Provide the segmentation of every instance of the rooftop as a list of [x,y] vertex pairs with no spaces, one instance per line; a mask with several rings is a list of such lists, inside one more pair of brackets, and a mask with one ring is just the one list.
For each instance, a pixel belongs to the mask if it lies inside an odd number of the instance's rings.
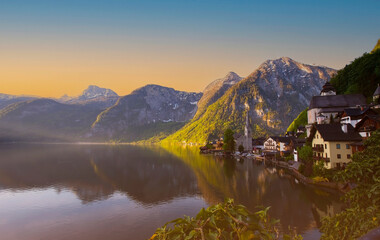
[[342,125],[338,123],[335,123],[331,124],[317,124],[313,125],[309,139],[313,139],[314,136],[317,130],[319,132],[324,140],[325,141],[346,141],[350,142],[361,141],[362,139],[359,133],[355,131],[351,124],[346,125],[347,127],[347,133],[343,132],[342,127]]
[[335,88],[334,87],[330,82],[326,82],[323,86],[321,92],[321,93],[323,92],[327,92],[332,91],[336,92]]
[[346,95],[340,95],[318,96],[313,96],[310,102],[309,109],[320,108],[343,108],[354,107],[358,105],[362,105],[366,104],[366,100],[364,96],[361,94],[348,94]]
[[378,86],[373,95],[374,96],[380,95],[380,84],[378,84]]

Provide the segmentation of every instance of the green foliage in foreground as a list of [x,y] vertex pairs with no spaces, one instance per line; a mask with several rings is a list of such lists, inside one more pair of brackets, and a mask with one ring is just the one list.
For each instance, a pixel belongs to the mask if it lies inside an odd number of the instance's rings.
[[321,239],[326,240],[338,240],[348,239],[346,240],[356,239],[372,229],[380,226],[380,141],[380,130],[376,130],[365,143],[366,149],[362,152],[354,154],[353,160],[344,171],[340,171],[335,178],[336,181],[349,181],[358,185],[345,195],[345,199],[350,206],[342,212],[334,216],[323,219],[321,230],[323,234]]
[[[202,208],[195,218],[192,218],[187,216],[172,221],[166,224],[161,228],[157,229],[151,240],[190,240],[207,239],[234,240],[265,239],[270,240],[275,239],[279,239],[278,220],[271,219],[267,214],[269,207],[254,213],[249,212],[243,205],[235,205],[233,199],[227,199],[225,203],[217,204],[206,209]],[[302,237],[293,232],[291,235],[284,235],[282,239],[287,240],[293,239],[296,240],[301,240]],[[174,226],[171,228],[168,226],[170,225]]]
[[289,126],[287,129],[288,133],[289,132],[291,131],[296,132],[298,127],[302,125],[304,126],[307,125],[307,114],[308,108],[307,108],[301,112],[293,121]]

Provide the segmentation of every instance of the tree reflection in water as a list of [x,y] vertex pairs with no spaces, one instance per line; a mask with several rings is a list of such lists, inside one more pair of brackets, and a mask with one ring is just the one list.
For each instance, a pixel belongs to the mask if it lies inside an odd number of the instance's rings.
[[44,145],[31,144],[27,145],[0,145],[1,156],[0,163],[0,181],[1,189],[14,191],[53,188],[59,191],[67,189],[75,193],[83,204],[107,199],[117,192],[125,194],[129,198],[147,207],[163,204],[182,197],[197,197],[201,196],[208,205],[220,202],[227,198],[234,198],[236,203],[243,204],[253,211],[260,205],[271,206],[270,213],[273,217],[280,219],[284,230],[289,226],[295,227],[301,232],[316,228],[320,223],[322,216],[338,213],[342,206],[339,200],[339,196],[333,193],[297,184],[293,178],[274,168],[266,168],[262,163],[247,159],[239,162],[232,158],[226,158],[209,155],[201,155],[197,148],[193,148],[177,146],[134,146],[124,145],[118,146],[96,145]]

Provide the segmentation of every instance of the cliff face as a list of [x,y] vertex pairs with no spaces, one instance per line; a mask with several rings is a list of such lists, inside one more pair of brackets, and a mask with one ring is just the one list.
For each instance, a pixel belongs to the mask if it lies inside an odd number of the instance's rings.
[[300,112],[306,108],[312,96],[318,95],[323,85],[336,71],[330,68],[317,66],[306,65],[285,57],[279,59],[266,61],[256,70],[247,77],[232,87],[221,97],[214,103],[210,105],[202,116],[192,121],[177,132],[166,139],[167,141],[194,142],[202,143],[208,140],[217,138],[222,136],[225,129],[230,128],[237,132],[242,132],[246,115],[249,114],[251,121],[253,136],[259,136],[271,134],[278,134],[284,132],[291,122]]
[[192,93],[179,91],[169,88],[156,85],[148,85],[137,90],[126,96],[120,98],[115,105],[102,112],[92,126],[92,130],[89,136],[94,136],[117,139],[132,140],[136,134],[136,129],[144,128],[144,126],[150,127],[155,126],[165,132],[166,127],[175,125],[180,127],[184,124],[174,124],[177,123],[183,123],[192,119],[197,109],[197,104],[202,95],[201,93]]

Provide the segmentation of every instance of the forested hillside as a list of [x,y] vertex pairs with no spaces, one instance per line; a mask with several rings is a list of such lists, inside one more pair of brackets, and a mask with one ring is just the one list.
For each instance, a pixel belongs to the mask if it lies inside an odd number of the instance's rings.
[[366,96],[369,101],[380,82],[380,48],[379,41],[371,53],[365,53],[360,57],[356,59],[350,64],[345,66],[343,69],[339,70],[336,76],[332,77],[331,82],[337,90],[337,94],[344,94],[361,93]]

